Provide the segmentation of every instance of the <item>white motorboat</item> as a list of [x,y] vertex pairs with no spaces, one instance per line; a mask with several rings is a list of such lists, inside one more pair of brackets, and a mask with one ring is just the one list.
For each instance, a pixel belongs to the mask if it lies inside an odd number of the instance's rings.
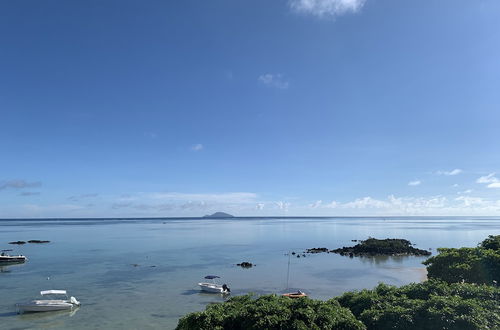
[[0,264],[15,263],[24,263],[27,259],[25,256],[21,255],[10,255],[5,252],[11,251],[13,250],[2,250],[0,254]]
[[[71,310],[79,306],[80,306],[80,302],[74,297],[70,297],[69,300],[65,290],[46,290],[39,293],[44,297],[48,296],[53,299],[48,299],[34,300],[27,303],[22,304],[18,304],[17,307],[19,312],[45,312],[50,311]],[[56,298],[65,298],[63,299],[54,299]]]
[[202,291],[208,292],[211,293],[217,293],[227,294],[231,293],[229,287],[225,284],[221,285],[216,282],[216,279],[221,277],[214,275],[208,275],[204,277],[206,278],[204,279],[212,280],[212,282],[204,282],[198,283]]

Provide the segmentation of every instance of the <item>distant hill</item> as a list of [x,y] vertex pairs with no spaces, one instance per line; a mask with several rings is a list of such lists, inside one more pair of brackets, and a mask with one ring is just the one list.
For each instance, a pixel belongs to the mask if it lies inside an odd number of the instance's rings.
[[233,218],[234,216],[230,214],[223,212],[216,212],[210,215],[206,215],[202,217],[204,218]]

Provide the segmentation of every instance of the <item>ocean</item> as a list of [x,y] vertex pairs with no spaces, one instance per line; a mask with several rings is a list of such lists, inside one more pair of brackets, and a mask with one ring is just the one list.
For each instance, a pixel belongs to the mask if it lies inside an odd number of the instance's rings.
[[[357,244],[351,241],[369,238],[406,238],[422,249],[429,249],[434,255],[439,247],[473,247],[489,235],[500,234],[500,217],[416,217],[312,218],[298,218],[164,219],[54,219],[32,220],[28,219],[0,220],[0,249],[14,249],[13,253],[22,253],[30,259],[25,264],[0,267],[0,329],[174,329],[180,317],[190,312],[203,310],[207,304],[224,301],[225,296],[201,293],[197,285],[205,275],[218,275],[231,289],[231,295],[280,293],[300,289],[316,299],[328,299],[349,290],[372,288],[380,282],[397,285],[423,281],[426,277],[425,267],[421,263],[427,257],[346,257],[331,253],[309,254],[305,257],[289,256],[292,251],[298,253],[314,247],[326,247],[330,249]],[[17,315],[15,304],[39,297],[39,290],[62,289],[82,302],[81,307],[71,312],[58,312]],[[48,244],[9,245],[8,241],[51,240]],[[243,261],[252,262],[255,266],[246,270],[235,265]]]

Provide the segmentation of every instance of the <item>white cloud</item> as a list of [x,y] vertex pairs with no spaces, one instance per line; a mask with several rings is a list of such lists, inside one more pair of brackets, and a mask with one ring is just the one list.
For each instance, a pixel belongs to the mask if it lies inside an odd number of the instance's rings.
[[258,196],[257,194],[248,192],[244,192],[204,194],[190,193],[169,192],[167,193],[155,193],[147,196],[153,199],[173,201],[189,201],[227,203],[255,203]]
[[313,203],[309,204],[309,207],[314,209],[320,207],[322,205],[322,201],[320,200],[317,201]]
[[410,186],[417,186],[421,184],[421,181],[419,180],[413,180],[415,181],[411,181],[407,184]]
[[462,201],[465,207],[478,206],[484,205],[487,202],[483,200],[483,199],[479,197],[461,196],[454,199],[457,201]]
[[420,214],[428,212],[435,213],[435,210],[438,210],[446,206],[447,198],[442,196],[434,196],[426,198],[422,197],[395,197],[394,195],[390,195],[384,200],[376,199],[368,196],[366,197],[356,199],[353,201],[342,203],[335,201],[329,204],[320,205],[321,208],[333,208],[339,210],[367,210],[371,213],[376,213],[376,212],[390,214]]
[[497,173],[490,173],[489,175],[480,177],[475,181],[478,183],[494,183],[499,182],[498,178],[495,177],[495,174]]
[[292,10],[299,13],[310,14],[314,16],[321,17],[333,17],[344,14],[349,13],[355,13],[359,11],[363,6],[367,0],[289,0],[289,5]]
[[274,74],[269,73],[259,76],[258,81],[269,87],[272,87],[280,89],[287,89],[289,86],[289,81],[284,78],[282,74]]
[[459,187],[459,184],[456,184],[456,183],[451,186],[455,187]]
[[350,208],[386,208],[390,206],[391,205],[387,202],[383,201],[374,199],[370,197],[366,197],[358,199],[357,199],[351,202],[346,203],[342,205],[343,207]]
[[200,151],[205,147],[201,144],[196,144],[192,146],[191,149],[191,150],[196,151]]
[[256,208],[258,210],[263,210],[265,206],[265,204],[263,203],[257,203]]
[[481,183],[488,184],[487,187],[490,188],[500,188],[500,180],[496,177],[495,176],[496,173],[490,173],[489,175],[480,177],[476,181],[477,183]]
[[468,189],[466,190],[457,192],[457,194],[461,195],[468,194],[472,193],[473,191],[472,189]]
[[437,171],[436,174],[439,175],[454,176],[462,173],[464,171],[462,170],[457,168],[450,171]]
[[339,203],[336,201],[332,201],[331,203],[323,205],[327,208],[334,208],[338,207]]
[[288,210],[291,205],[291,203],[280,201],[276,202],[275,201],[275,205],[281,210],[288,211]]

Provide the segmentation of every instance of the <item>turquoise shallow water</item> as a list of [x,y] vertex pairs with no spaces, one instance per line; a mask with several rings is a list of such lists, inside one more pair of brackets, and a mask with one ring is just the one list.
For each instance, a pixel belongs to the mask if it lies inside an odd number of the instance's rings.
[[[222,296],[200,293],[196,284],[207,274],[218,274],[231,287],[233,296],[249,292],[264,293],[280,293],[286,291],[288,251],[300,251],[314,247],[334,248],[353,245],[352,239],[381,238],[406,238],[423,249],[443,247],[474,246],[490,234],[500,234],[500,218],[414,218],[238,218],[229,220],[195,219],[85,220],[0,220],[0,249],[11,248],[28,256],[29,260],[26,264],[0,267],[0,328],[5,329],[173,329],[180,316],[192,311],[201,310],[210,302],[224,301]],[[314,298],[327,299],[352,289],[371,288],[379,282],[400,285],[425,279],[425,269],[421,263],[426,257],[370,258],[350,258],[332,254],[318,254],[300,258],[291,258],[289,290],[300,288]],[[39,291],[46,289],[66,289],[82,302],[82,307],[72,313],[68,312],[16,315],[15,304],[37,297]],[[19,247],[6,244],[11,241],[32,239],[51,240],[49,244],[29,244]],[[242,261],[251,261],[257,266],[250,269],[242,269],[234,265]]]

